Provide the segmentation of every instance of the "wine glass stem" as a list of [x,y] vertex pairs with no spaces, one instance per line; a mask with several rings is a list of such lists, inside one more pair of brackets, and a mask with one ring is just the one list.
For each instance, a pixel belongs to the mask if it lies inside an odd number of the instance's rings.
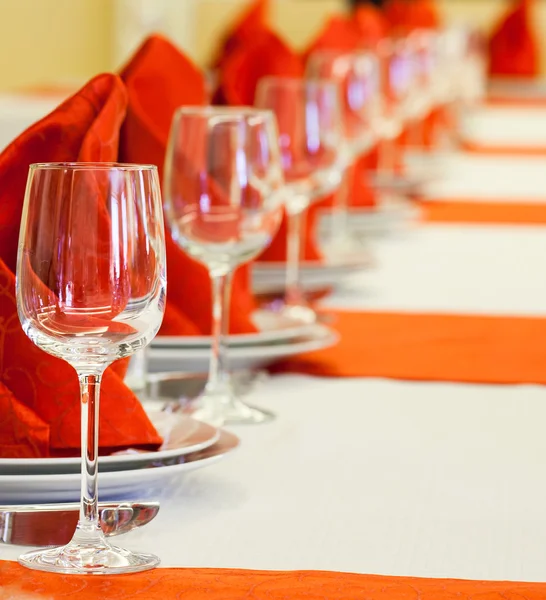
[[87,373],[79,372],[78,376],[80,385],[81,403],[81,443],[82,461],[81,498],[80,513],[75,538],[82,537],[94,539],[102,536],[98,516],[98,430],[99,400],[102,372]]
[[307,208],[288,212],[287,260],[286,271],[286,304],[290,306],[298,306],[306,304],[301,287],[300,276],[301,247],[303,224]]
[[229,386],[229,380],[227,364],[227,337],[229,334],[229,315],[231,295],[232,270],[226,273],[211,273],[213,306],[212,309],[212,350],[207,387],[207,392],[215,392],[222,391]]

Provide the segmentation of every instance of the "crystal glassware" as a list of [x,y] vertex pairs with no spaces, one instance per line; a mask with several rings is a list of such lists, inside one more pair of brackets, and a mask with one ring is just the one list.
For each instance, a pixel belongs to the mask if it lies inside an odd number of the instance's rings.
[[332,228],[327,250],[328,256],[341,256],[352,255],[362,250],[361,244],[351,238],[349,230],[349,196],[351,192],[351,184],[355,175],[355,164],[358,158],[372,151],[381,133],[382,118],[381,111],[382,106],[380,64],[378,57],[375,53],[364,51],[346,53],[329,50],[321,50],[311,54],[307,62],[307,76],[311,79],[319,78],[337,81],[340,90],[343,127],[344,149],[346,165],[342,184],[334,197]]
[[288,220],[287,256],[286,275],[286,294],[282,313],[293,319],[313,324],[317,318],[315,311],[307,304],[300,280],[300,270],[303,224],[309,204],[321,199],[335,191],[340,185],[345,162],[343,150],[343,128],[339,87],[335,81],[320,79],[308,80],[285,77],[265,77],[258,82],[255,103],[258,107],[273,110],[278,121],[280,149],[287,191],[286,198],[286,209]]
[[155,555],[131,552],[110,544],[100,529],[97,506],[98,490],[98,421],[101,378],[106,368],[117,359],[128,357],[148,344],[156,334],[162,322],[166,292],[164,231],[159,182],[156,167],[107,163],[46,163],[30,165],[20,232],[16,287],[19,318],[26,335],[42,350],[69,363],[77,372],[81,394],[81,438],[82,464],[80,517],[73,539],[66,546],[32,551],[21,556],[19,562],[28,567],[52,572],[108,574],[137,572],[155,567],[160,561]]
[[235,395],[230,379],[227,362],[228,354],[227,340],[231,277],[236,267],[253,259],[270,243],[280,223],[283,200],[283,179],[275,118],[271,112],[249,108],[182,107],[174,115],[165,162],[164,189],[166,218],[174,239],[184,251],[207,268],[211,277],[213,306],[212,354],[207,384],[203,394],[191,409],[194,417],[218,426],[224,423],[258,423],[272,419],[271,413],[245,404]]

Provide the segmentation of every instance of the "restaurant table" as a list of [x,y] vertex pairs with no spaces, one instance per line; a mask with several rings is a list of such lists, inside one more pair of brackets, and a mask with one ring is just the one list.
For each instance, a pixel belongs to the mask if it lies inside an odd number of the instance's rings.
[[[324,378],[301,375],[271,375],[251,392],[245,400],[275,412],[278,418],[272,423],[249,427],[230,427],[242,440],[241,448],[226,460],[208,468],[182,475],[177,485],[148,493],[162,502],[159,515],[151,524],[118,540],[125,546],[157,553],[165,566],[292,570],[307,569],[428,577],[538,581],[546,580],[546,391],[539,385],[479,385],[362,378]],[[536,316],[546,315],[546,226],[425,223],[420,221],[372,241],[378,268],[356,276],[321,303],[326,308],[379,311]],[[460,153],[453,156],[446,177],[453,184],[434,183],[428,194],[449,197],[505,198],[516,203],[518,195],[546,203],[546,158],[494,158]],[[2,558],[15,559],[23,548],[3,547]],[[497,170],[511,186],[509,194],[493,174]]]

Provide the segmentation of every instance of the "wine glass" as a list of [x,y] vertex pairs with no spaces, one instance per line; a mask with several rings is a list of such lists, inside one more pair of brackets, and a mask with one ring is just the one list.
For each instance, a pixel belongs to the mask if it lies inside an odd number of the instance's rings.
[[433,30],[414,30],[405,40],[406,47],[412,58],[414,82],[413,93],[408,107],[410,124],[409,135],[409,143],[418,150],[424,150],[425,146],[425,120],[438,105],[438,36]]
[[365,51],[346,53],[328,50],[311,53],[307,63],[307,76],[312,79],[318,78],[335,80],[339,85],[341,95],[344,147],[346,166],[342,184],[334,197],[334,207],[331,234],[331,238],[328,245],[328,256],[349,255],[361,250],[361,244],[356,244],[348,233],[349,199],[353,178],[358,175],[355,171],[355,162],[361,156],[369,153],[377,142],[381,124],[381,89],[380,66],[378,58],[374,53]]
[[285,77],[265,77],[258,82],[255,104],[260,107],[272,110],[276,116],[279,128],[281,156],[287,190],[286,207],[288,222],[286,280],[286,294],[282,313],[290,318],[311,324],[317,320],[317,314],[307,305],[300,280],[301,245],[304,219],[310,203],[320,199],[335,191],[340,186],[345,159],[343,152],[343,135],[339,86],[334,81],[321,79],[307,80]]
[[245,404],[235,396],[227,369],[227,340],[231,277],[236,267],[253,259],[270,243],[280,223],[283,199],[283,180],[275,119],[271,112],[250,108],[180,107],[174,115],[165,162],[164,189],[166,218],[174,239],[184,251],[207,267],[212,281],[213,313],[212,352],[208,380],[203,394],[191,409],[196,418],[218,426],[224,423],[259,423],[272,419],[271,413]]
[[18,313],[24,332],[40,349],[69,363],[77,372],[81,395],[82,466],[81,505],[78,524],[72,540],[65,546],[32,551],[19,557],[21,564],[34,569],[66,573],[129,573],[154,568],[160,561],[154,555],[131,552],[110,544],[103,535],[98,520],[97,497],[98,416],[101,379],[106,368],[115,360],[129,356],[149,343],[156,334],[162,322],[166,292],[164,232],[159,182],[156,167],[113,163],[44,163],[30,165],[20,232],[16,286]]

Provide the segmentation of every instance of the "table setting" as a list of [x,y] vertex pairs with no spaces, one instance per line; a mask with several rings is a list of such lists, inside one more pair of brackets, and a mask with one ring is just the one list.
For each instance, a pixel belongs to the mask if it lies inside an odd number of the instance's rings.
[[[513,36],[503,20],[488,41],[472,26],[441,24],[432,1],[391,1],[383,11],[369,4],[328,20],[303,50],[295,50],[270,24],[267,0],[251,0],[223,39],[207,74],[165,35],[149,35],[116,73],[100,73],[56,105],[13,139],[0,155],[1,228],[0,245],[0,598],[301,598],[363,599],[546,598],[545,568],[543,387],[546,382],[546,287],[540,275],[546,248],[546,151],[541,133],[546,126],[546,96],[538,84],[486,79],[515,69],[498,38]],[[524,0],[514,8],[517,19],[528,3]]]

